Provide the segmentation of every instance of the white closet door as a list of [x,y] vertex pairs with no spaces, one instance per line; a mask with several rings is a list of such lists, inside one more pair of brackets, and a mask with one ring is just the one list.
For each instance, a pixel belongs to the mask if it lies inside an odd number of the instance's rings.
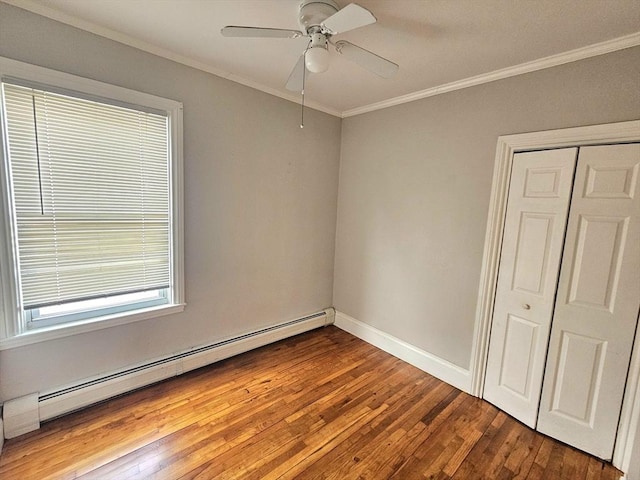
[[577,153],[577,148],[521,153],[514,155],[493,319],[484,392],[484,398],[529,426],[534,427],[537,416],[550,327],[566,224],[567,215]]
[[537,430],[604,459],[611,459],[640,305],[640,144],[584,147],[580,151],[550,342]]

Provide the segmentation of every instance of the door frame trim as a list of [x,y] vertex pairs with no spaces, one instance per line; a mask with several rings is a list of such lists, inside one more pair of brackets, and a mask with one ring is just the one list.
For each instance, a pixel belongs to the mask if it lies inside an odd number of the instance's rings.
[[[481,273],[474,329],[470,370],[471,376],[471,394],[482,398],[487,361],[490,330],[497,284],[497,279],[507,202],[507,198],[514,154],[525,151],[616,143],[640,142],[640,120],[502,136],[498,137]],[[635,438],[636,428],[630,428],[640,422],[640,342],[637,334],[631,361],[614,452],[613,465],[625,472],[630,462],[632,449]]]

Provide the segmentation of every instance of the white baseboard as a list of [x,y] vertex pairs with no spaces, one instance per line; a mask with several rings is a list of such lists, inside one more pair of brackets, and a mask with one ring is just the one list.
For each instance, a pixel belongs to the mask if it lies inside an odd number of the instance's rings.
[[335,311],[335,325],[340,328],[402,360],[469,394],[471,387],[471,376],[470,372],[439,357],[416,347],[408,343],[347,315],[341,312]]
[[334,322],[335,311],[331,307],[317,314],[283,323],[211,344],[198,347],[171,356],[158,359],[98,378],[94,378],[48,392],[41,392],[39,398],[39,419],[44,420],[53,418],[127,392],[233,356]]

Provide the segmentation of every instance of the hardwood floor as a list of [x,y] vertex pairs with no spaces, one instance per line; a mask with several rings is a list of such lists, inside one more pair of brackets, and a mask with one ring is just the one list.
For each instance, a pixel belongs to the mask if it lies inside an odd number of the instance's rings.
[[216,479],[495,479],[617,479],[621,473],[611,466],[527,428],[488,403],[468,395],[332,326],[316,330],[180,376],[44,424],[40,430],[6,442],[0,461],[0,478],[7,479]]

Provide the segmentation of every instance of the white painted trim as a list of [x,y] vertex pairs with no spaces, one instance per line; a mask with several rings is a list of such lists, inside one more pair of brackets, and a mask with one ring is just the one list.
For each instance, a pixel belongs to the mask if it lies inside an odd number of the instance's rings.
[[[267,329],[262,329],[232,338],[223,339],[217,342],[214,347],[195,353],[189,354],[210,345],[201,345],[172,355],[129,367],[122,372],[132,371],[101,382],[100,378],[111,377],[119,372],[86,379],[80,382],[40,393],[39,416],[41,420],[50,419],[112,397],[183,373],[254,349],[310,330],[333,323],[335,312],[330,308],[310,318],[305,317],[299,321],[295,320],[272,326]],[[79,385],[83,385],[91,381],[90,385],[75,389]],[[146,369],[144,365],[152,365]]]
[[172,314],[176,314],[184,311],[185,305],[181,304],[178,305],[162,305],[132,312],[125,312],[108,316],[89,319],[65,324],[61,324],[27,331],[9,338],[0,339],[0,351],[24,346],[65,337],[131,323],[144,320],[151,319]]
[[170,301],[172,305],[179,305],[184,307],[186,303],[185,286],[185,276],[184,265],[185,261],[184,246],[184,149],[183,103],[177,103],[170,111],[169,119],[170,125],[170,147],[172,154],[172,159],[170,167],[170,190],[172,195],[171,200],[171,252],[172,252],[170,273],[172,281],[171,289],[172,297]]
[[[513,66],[467,78],[374,103],[351,109],[342,112],[333,108],[311,100],[305,100],[305,106],[339,117],[344,118],[390,107],[441,94],[568,63],[640,45],[640,31],[635,33]],[[59,11],[35,0],[0,0],[6,3],[95,34],[176,62],[235,82],[296,103],[300,102],[299,96],[261,84],[186,56],[141,40],[119,32]]]
[[182,103],[177,101],[91,79],[27,63],[4,57],[0,57],[0,75],[31,81],[62,89],[75,91],[86,94],[127,103],[166,111],[172,113],[177,110],[181,111],[183,107]]
[[640,442],[640,438],[636,438],[637,429],[640,425],[640,321],[636,329],[635,340],[633,348],[621,414],[618,427],[612,462],[615,466],[624,472],[628,471],[631,462],[633,449],[635,442]]
[[[499,137],[497,142],[492,191],[490,201],[474,331],[470,372],[471,376],[470,393],[481,398],[483,390],[489,338],[497,280],[497,277],[510,175],[514,152],[613,143],[636,142],[640,141],[640,120],[626,122],[570,128],[550,131],[527,133]],[[616,440],[616,449],[614,453],[614,465],[624,471],[623,467],[628,467],[628,460],[634,440],[634,423],[627,428],[619,428]],[[635,391],[627,387],[623,403],[623,410],[630,422],[633,418],[640,419],[640,398],[634,400]],[[626,385],[637,385],[640,380],[640,366],[630,369]],[[636,340],[634,348],[636,363],[640,362],[638,351],[640,340]],[[618,445],[624,445],[623,452],[618,450]],[[621,461],[627,461],[626,466]]]
[[565,64],[640,45],[640,31],[632,34],[565,52],[494,71],[441,85],[379,102],[348,110],[342,112],[342,117],[344,118],[390,107],[441,94],[524,74]]
[[3,429],[5,438],[10,439],[38,429],[40,428],[40,422],[38,406],[38,394],[37,392],[4,402],[2,419],[4,423]]
[[[228,71],[220,69],[192,58],[149,43],[123,33],[59,11],[39,1],[29,0],[0,0],[5,3],[98,35],[135,48],[220,77],[295,103],[300,103],[300,95],[276,89],[245,78]],[[340,111],[305,98],[305,106],[337,117],[341,116]]]
[[439,357],[423,350],[345,314],[337,310],[335,322],[336,326],[404,361],[416,367],[465,392],[470,392],[470,372]]

